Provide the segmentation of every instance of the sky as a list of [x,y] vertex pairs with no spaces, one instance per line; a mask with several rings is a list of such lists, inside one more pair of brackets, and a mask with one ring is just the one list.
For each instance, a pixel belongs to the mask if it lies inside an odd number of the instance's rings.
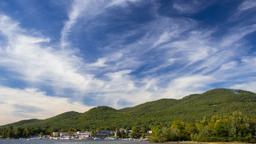
[[256,0],[250,0],[127,0],[0,0],[0,125],[26,119],[37,118],[44,119],[68,111],[84,112],[93,107],[105,105],[119,109],[163,98],[170,98],[179,99],[189,94],[200,93],[215,88],[226,88],[241,89],[256,92]]

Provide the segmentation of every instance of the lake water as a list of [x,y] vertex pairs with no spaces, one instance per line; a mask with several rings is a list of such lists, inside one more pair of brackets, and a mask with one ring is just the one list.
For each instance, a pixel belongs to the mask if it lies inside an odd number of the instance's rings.
[[144,141],[117,141],[119,140],[111,141],[80,141],[64,140],[34,140],[18,139],[11,139],[9,140],[0,140],[0,144],[148,144],[148,142]]

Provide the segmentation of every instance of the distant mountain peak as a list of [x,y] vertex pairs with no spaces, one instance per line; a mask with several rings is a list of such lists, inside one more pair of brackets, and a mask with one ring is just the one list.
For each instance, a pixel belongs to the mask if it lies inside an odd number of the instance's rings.
[[89,110],[90,111],[99,111],[97,110],[102,111],[110,111],[108,110],[112,111],[116,111],[117,110],[113,108],[108,106],[98,106]]

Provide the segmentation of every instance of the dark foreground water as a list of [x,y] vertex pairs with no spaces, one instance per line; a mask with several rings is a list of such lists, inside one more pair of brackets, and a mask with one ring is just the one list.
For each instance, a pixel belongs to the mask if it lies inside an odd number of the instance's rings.
[[64,140],[33,140],[19,139],[15,140],[17,139],[11,139],[9,140],[0,140],[0,144],[148,144],[148,142],[144,141],[117,141],[119,140],[111,141],[80,141]]

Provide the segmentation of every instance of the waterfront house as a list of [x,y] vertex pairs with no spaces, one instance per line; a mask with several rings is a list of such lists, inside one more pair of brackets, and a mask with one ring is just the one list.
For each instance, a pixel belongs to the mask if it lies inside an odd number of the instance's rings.
[[86,131],[82,132],[78,131],[77,133],[76,131],[76,138],[82,140],[83,139],[87,139],[91,137],[91,132]]
[[58,132],[52,132],[52,137],[59,137],[60,135],[60,133]]
[[97,130],[96,137],[103,138],[105,138],[110,136],[114,136],[114,133],[116,132],[109,130],[99,130],[98,132]]
[[61,140],[62,139],[71,139],[73,137],[70,133],[66,132],[60,132],[59,136]]

